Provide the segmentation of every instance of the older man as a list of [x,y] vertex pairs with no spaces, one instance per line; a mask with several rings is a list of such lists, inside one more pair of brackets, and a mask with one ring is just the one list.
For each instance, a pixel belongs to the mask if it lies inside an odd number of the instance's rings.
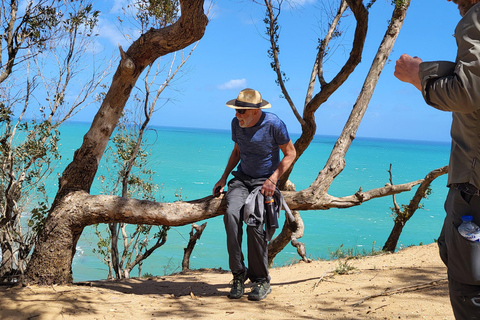
[[[244,219],[243,212],[246,199],[250,193],[259,187],[262,195],[271,196],[275,194],[277,181],[291,165],[296,157],[296,152],[288,133],[285,124],[274,114],[261,111],[272,106],[264,100],[258,91],[251,89],[243,89],[236,98],[227,102],[227,106],[236,110],[236,114],[231,124],[234,147],[222,176],[219,181],[215,184],[213,194],[222,193],[231,172],[235,178],[229,181],[226,197],[227,201],[227,208],[224,220],[227,237],[227,246],[229,257],[229,266],[233,275],[233,284],[228,298],[238,299],[243,296],[245,287],[244,283],[248,277],[255,284],[248,296],[249,300],[263,300],[271,291],[268,264],[267,239],[262,220],[247,226],[248,270],[245,265],[241,247],[243,231],[242,227]],[[280,161],[280,149],[284,156]],[[232,172],[238,164],[237,171]]]
[[480,56],[480,0],[452,0],[457,5],[462,17],[455,30],[455,37],[458,44],[456,62],[437,61],[433,62],[424,62],[419,58],[404,54],[397,61],[394,75],[402,81],[410,83],[421,91],[426,103],[440,110],[452,112],[452,125],[451,129],[452,145],[450,157],[448,180],[449,192],[445,203],[446,217],[438,242],[441,257],[448,269],[450,299],[456,319],[480,319],[480,243],[471,242],[461,237],[457,229],[464,215],[472,215],[475,223],[480,226]]

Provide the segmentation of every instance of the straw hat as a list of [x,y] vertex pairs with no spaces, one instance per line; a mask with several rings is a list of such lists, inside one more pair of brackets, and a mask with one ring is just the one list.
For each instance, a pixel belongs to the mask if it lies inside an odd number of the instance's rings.
[[241,91],[240,92],[237,99],[233,99],[227,102],[226,105],[231,108],[236,109],[264,109],[272,107],[268,101],[262,99],[260,92],[248,88]]

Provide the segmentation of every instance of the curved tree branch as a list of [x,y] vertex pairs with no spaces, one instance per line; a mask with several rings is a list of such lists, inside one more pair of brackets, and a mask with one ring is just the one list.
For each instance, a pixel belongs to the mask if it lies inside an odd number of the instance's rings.
[[[63,210],[71,212],[75,219],[71,219],[70,227],[74,229],[81,229],[88,225],[99,223],[118,222],[137,224],[175,226],[182,226],[225,214],[226,208],[226,201],[222,195],[217,198],[210,196],[190,201],[181,201],[166,203],[107,195],[91,195],[84,191],[71,192],[62,202]],[[359,205],[373,199],[412,190],[414,186],[422,183],[424,179],[415,181],[397,185],[386,184],[384,187],[372,189],[364,192],[358,192],[352,195],[343,197],[336,197],[326,194],[320,198],[311,197],[314,194],[310,188],[296,192],[290,191],[281,191],[291,210],[326,210],[332,208],[347,208]]]
[[271,49],[269,49],[269,53],[273,61],[271,65],[277,76],[277,80],[276,81],[281,88],[282,93],[289,104],[295,116],[302,126],[304,124],[304,120],[302,118],[289,94],[285,85],[284,77],[284,73],[282,73],[280,66],[279,57],[278,36],[279,38],[278,30],[278,26],[277,21],[280,14],[281,6],[281,2],[277,8],[277,14],[274,13],[274,7],[271,0],[265,0],[265,4],[267,9],[268,21],[267,33],[269,38]]
[[182,49],[198,40],[203,36],[208,20],[203,10],[203,0],[192,0],[190,1],[181,1],[181,17],[173,25],[160,29],[150,29],[132,44],[125,53],[120,47],[121,60],[116,72],[113,77],[112,83],[99,110],[96,115],[89,130],[84,137],[83,144],[75,153],[72,162],[68,165],[59,181],[59,189],[53,207],[64,196],[71,191],[83,190],[89,192],[101,158],[111,135],[118,122],[130,93],[142,71],[159,57],[166,54]]
[[328,84],[323,75],[323,59],[327,53],[327,49],[329,44],[333,37],[335,30],[336,30],[342,16],[348,6],[346,0],[341,0],[341,2],[338,10],[323,41],[321,41],[317,55],[312,72],[307,92],[307,96],[305,102],[306,107],[312,98],[315,82],[317,76],[321,87],[322,87]]

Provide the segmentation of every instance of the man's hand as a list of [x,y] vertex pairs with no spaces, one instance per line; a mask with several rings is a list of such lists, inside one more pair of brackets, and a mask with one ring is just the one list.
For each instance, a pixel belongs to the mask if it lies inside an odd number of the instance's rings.
[[273,196],[276,188],[276,184],[272,181],[269,179],[267,179],[264,183],[262,187],[261,192],[264,196]]
[[224,190],[224,186],[226,185],[226,181],[222,179],[220,179],[215,185],[213,188],[212,193],[213,196],[216,197],[220,196],[220,195]]
[[410,83],[414,86],[421,91],[422,90],[421,85],[421,81],[418,75],[419,70],[419,66],[422,61],[423,60],[417,57],[412,57],[407,54],[402,54],[396,63],[394,74],[395,77],[404,82]]

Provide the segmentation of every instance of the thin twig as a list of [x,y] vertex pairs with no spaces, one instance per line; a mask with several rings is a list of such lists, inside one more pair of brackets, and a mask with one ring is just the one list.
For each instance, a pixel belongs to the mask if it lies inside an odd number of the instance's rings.
[[440,282],[447,281],[447,277],[439,279],[438,279],[424,283],[393,289],[389,290],[385,290],[385,291],[381,293],[368,296],[357,302],[351,305],[354,306],[358,306],[367,300],[382,296],[387,296],[405,292],[420,290],[433,286],[437,285]]
[[324,277],[328,272],[324,272],[315,285],[314,286],[314,290],[318,285],[321,281],[322,281]]

